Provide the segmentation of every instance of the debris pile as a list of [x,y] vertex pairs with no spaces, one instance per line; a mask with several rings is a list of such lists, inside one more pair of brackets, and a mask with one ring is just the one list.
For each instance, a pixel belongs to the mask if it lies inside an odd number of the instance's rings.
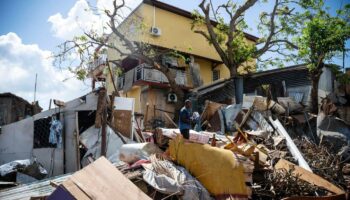
[[[80,134],[79,142],[82,153],[80,163],[83,168],[58,185],[53,185],[55,191],[42,194],[49,199],[110,199],[117,195],[124,199],[253,199],[278,199],[309,196],[320,197],[345,198],[345,193],[349,191],[350,179],[349,127],[346,122],[335,117],[334,104],[326,100],[321,115],[325,115],[321,120],[307,113],[304,108],[292,98],[279,98],[275,101],[259,96],[247,97],[239,104],[226,105],[208,101],[196,123],[196,131],[190,130],[188,141],[183,138],[179,130],[160,127],[153,130],[142,130],[138,124],[132,127],[136,131],[128,132],[129,128],[118,118],[118,126],[113,125],[114,110],[108,110],[110,118],[107,117],[108,113],[102,110],[96,116],[99,126],[92,126]],[[0,192],[0,197],[4,198],[16,189],[11,188]],[[331,125],[324,127],[326,121],[330,121]],[[338,124],[332,125],[335,120]]]

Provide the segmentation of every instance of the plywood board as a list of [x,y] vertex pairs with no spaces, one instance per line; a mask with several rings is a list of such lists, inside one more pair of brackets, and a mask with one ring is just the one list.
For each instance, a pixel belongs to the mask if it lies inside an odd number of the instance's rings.
[[132,134],[131,135],[132,121],[132,112],[127,110],[115,110],[113,111],[114,121],[114,125],[117,130],[124,136],[130,138],[131,138]]
[[149,200],[150,198],[128,179],[118,170],[105,158],[101,157],[93,163],[72,175],[72,176],[68,181],[63,184],[66,190],[72,194],[75,198],[80,199],[95,199],[99,200],[116,199],[132,200],[136,199],[145,200]]

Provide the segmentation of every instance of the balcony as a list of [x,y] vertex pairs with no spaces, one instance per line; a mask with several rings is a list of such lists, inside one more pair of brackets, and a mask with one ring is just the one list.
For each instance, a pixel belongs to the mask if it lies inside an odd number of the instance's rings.
[[[166,76],[161,72],[152,68],[146,64],[142,64],[130,70],[118,78],[118,89],[121,90],[130,88],[134,83],[141,81],[143,81],[151,83],[160,83],[165,84],[169,83],[169,82]],[[187,76],[185,71],[174,69],[169,69],[173,72],[172,73],[176,74],[175,79],[176,83],[180,86],[186,86],[187,84]]]
[[101,66],[106,64],[107,60],[107,56],[106,54],[102,54],[96,59],[95,59],[92,61],[88,63],[88,68],[91,70],[93,70]]

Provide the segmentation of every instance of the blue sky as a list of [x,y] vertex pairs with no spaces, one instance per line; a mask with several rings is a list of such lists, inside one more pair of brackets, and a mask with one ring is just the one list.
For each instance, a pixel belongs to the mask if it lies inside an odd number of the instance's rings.
[[47,49],[52,49],[59,43],[63,41],[53,36],[51,31],[51,26],[47,19],[52,15],[58,13],[66,14],[72,8],[76,1],[74,0],[28,0],[0,0],[0,35],[4,35],[10,32],[14,32],[22,39],[23,43],[28,44],[33,44],[31,43],[39,44],[40,48]]
[[[89,83],[82,83],[74,79],[67,71],[54,68],[51,62],[50,54],[57,51],[56,46],[73,35],[79,33],[78,26],[88,27],[92,25],[86,21],[93,20],[97,21],[100,19],[83,13],[82,8],[87,5],[85,0],[0,0],[0,93],[5,92],[12,92],[23,97],[31,102],[33,97],[35,73],[38,73],[38,91],[37,95],[41,105],[46,109],[50,98],[69,100],[86,93],[90,91]],[[183,9],[191,11],[196,8],[201,0],[163,0],[167,3]],[[247,18],[248,24],[256,24],[255,19],[261,11],[272,6],[268,4],[258,3],[247,14]],[[350,3],[350,0],[328,0],[327,5],[331,7],[332,11],[347,3]],[[138,5],[139,0],[125,0],[132,6]],[[350,66],[350,57],[346,57],[346,66]],[[83,21],[77,26],[73,26],[77,20]],[[336,59],[336,64],[341,64],[341,59]],[[96,0],[89,0],[91,4],[96,4]],[[110,0],[98,0],[102,4]],[[258,35],[255,30],[251,30],[251,34]],[[221,2],[225,0],[218,0],[215,2]],[[347,45],[350,49],[349,41]],[[75,18],[79,15],[80,19]],[[68,81],[62,81],[69,78]]]

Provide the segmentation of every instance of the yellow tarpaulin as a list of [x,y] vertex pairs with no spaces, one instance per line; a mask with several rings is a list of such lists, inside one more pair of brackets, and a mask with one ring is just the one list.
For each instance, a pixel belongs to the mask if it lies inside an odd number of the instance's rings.
[[206,188],[212,195],[230,195],[240,197],[247,197],[247,189],[245,184],[244,171],[243,166],[234,156],[233,151],[213,147],[207,144],[188,143],[184,143],[183,139],[179,137],[169,142],[169,146],[170,156],[181,165],[191,172]]

